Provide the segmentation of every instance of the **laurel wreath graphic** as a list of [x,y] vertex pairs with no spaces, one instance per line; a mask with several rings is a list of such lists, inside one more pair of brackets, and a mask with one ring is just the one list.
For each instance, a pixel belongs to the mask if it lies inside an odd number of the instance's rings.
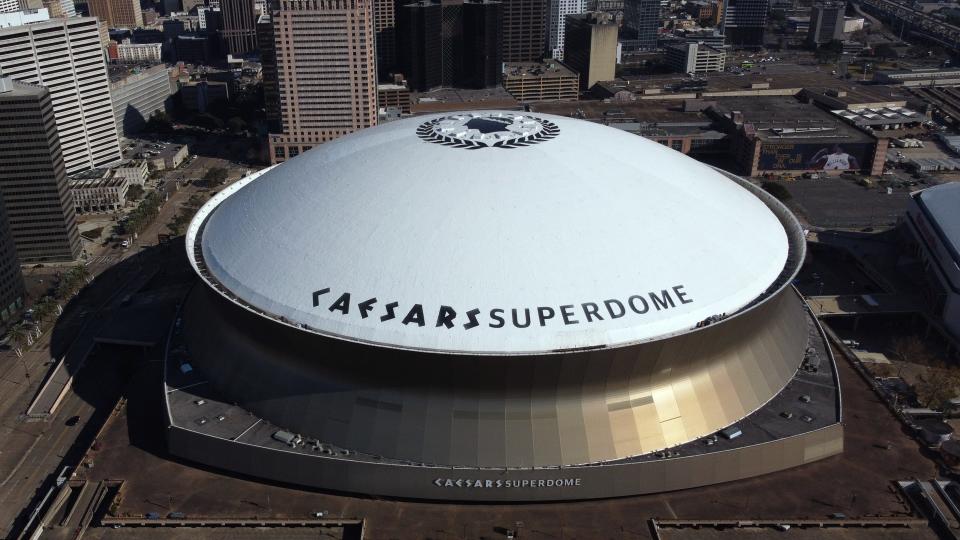
[[485,148],[493,148],[510,149],[528,146],[555,138],[559,133],[559,126],[547,120],[537,119],[542,127],[541,131],[519,138],[499,141],[492,144],[488,144],[478,141],[460,139],[440,134],[434,129],[438,124],[448,118],[442,117],[421,124],[416,131],[417,136],[425,141],[450,147],[474,150]]

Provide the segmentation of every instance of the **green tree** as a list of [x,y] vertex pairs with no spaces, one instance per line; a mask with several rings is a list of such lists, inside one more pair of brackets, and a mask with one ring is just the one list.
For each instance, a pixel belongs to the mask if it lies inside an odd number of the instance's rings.
[[898,59],[899,55],[892,45],[887,43],[883,43],[874,47],[874,56],[875,56],[883,60]]
[[243,119],[238,116],[233,116],[228,119],[227,123],[227,127],[233,134],[238,134],[247,130],[247,123]]
[[6,336],[8,343],[11,343],[18,357],[22,357],[23,353],[22,348],[33,341],[29,333],[29,327],[22,322],[19,322],[9,327]]
[[785,201],[790,200],[792,197],[786,187],[778,183],[769,181],[761,183],[761,187],[771,195],[782,202]]
[[168,134],[174,131],[174,127],[173,123],[167,114],[163,111],[156,111],[147,121],[144,129],[148,132],[160,134]]
[[834,62],[841,56],[843,49],[843,45],[841,41],[837,40],[833,40],[830,42],[819,46],[815,51],[814,55],[818,62],[823,63],[829,63]]
[[228,172],[225,168],[219,167],[212,167],[206,171],[203,180],[210,187],[221,185],[227,180]]

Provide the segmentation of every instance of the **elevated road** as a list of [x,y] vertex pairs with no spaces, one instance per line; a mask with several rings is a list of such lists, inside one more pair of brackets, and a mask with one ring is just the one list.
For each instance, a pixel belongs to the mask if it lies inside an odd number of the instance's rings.
[[944,21],[911,7],[907,4],[891,0],[860,0],[860,6],[865,11],[881,19],[890,21],[892,30],[899,32],[902,37],[906,31],[938,43],[956,52],[960,52],[960,27],[948,24]]

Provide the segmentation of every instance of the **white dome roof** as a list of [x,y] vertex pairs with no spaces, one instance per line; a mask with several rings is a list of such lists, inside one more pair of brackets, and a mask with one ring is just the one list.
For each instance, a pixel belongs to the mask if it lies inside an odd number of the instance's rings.
[[635,135],[589,122],[541,114],[484,112],[419,117],[393,122],[338,139],[227,188],[201,210],[188,233],[188,251],[201,225],[202,262],[214,280],[242,303],[318,333],[391,347],[470,353],[533,353],[628,344],[686,331],[710,316],[737,311],[761,295],[784,269],[789,249],[785,227],[762,200],[724,175],[680,153]]

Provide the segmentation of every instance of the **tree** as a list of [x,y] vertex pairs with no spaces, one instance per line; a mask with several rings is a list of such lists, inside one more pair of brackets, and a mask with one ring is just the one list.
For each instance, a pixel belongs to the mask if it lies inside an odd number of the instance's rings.
[[816,50],[814,54],[818,62],[823,63],[829,63],[834,62],[839,58],[843,51],[843,45],[841,41],[837,40],[833,40],[830,42],[819,46]]
[[227,124],[228,129],[233,133],[238,134],[247,130],[247,123],[241,118],[237,116],[234,116],[228,119]]
[[223,129],[224,125],[223,121],[212,114],[205,113],[194,116],[194,124],[200,127],[212,130],[218,130]]
[[9,327],[6,337],[9,343],[13,344],[15,352],[19,358],[23,356],[22,347],[29,341],[29,328],[23,323],[21,322]]
[[174,131],[174,126],[168,115],[163,111],[157,111],[147,120],[145,127],[145,131],[160,134],[168,134]]
[[228,172],[225,168],[219,167],[212,167],[206,171],[203,180],[209,187],[221,185],[227,180]]
[[936,363],[935,356],[931,353],[926,345],[916,336],[909,336],[895,339],[892,344],[892,352],[895,357],[902,362],[906,362],[923,365],[930,365]]
[[44,296],[33,305],[33,317],[38,330],[42,330],[42,326],[49,317],[54,314],[57,308],[56,302],[48,296]]
[[142,197],[144,193],[144,189],[141,185],[137,184],[133,184],[129,186],[127,193],[128,198],[133,201],[138,200]]
[[899,55],[892,45],[887,43],[883,43],[874,47],[874,56],[875,56],[883,60],[898,59]]
[[791,199],[792,197],[787,188],[780,184],[775,182],[768,182],[770,181],[762,183],[761,187],[771,195],[780,201],[783,202]]
[[949,405],[949,401],[957,396],[960,389],[960,370],[948,368],[946,369],[931,369],[928,373],[921,375],[914,389],[921,404],[933,409],[946,409]]

